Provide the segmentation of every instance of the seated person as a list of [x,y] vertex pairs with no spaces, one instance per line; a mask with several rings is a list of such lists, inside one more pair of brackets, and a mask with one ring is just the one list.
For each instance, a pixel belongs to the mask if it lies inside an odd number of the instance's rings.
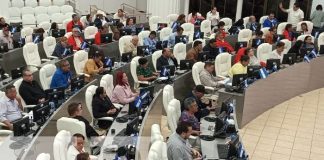
[[275,27],[271,27],[273,28],[270,28],[268,34],[265,35],[265,43],[274,44],[276,40],[274,40],[276,34],[276,30],[277,31]]
[[168,160],[192,160],[192,159],[201,157],[200,153],[189,144],[188,140],[190,136],[192,133],[192,125],[187,123],[179,123],[177,127],[175,133],[171,134],[167,142],[167,154]]
[[133,92],[130,87],[127,75],[122,71],[118,71],[116,75],[116,85],[112,93],[112,96],[111,101],[114,103],[118,103],[123,105],[127,104],[134,105],[133,103],[139,94],[138,92]]
[[127,18],[126,22],[126,26],[123,27],[126,29],[131,29],[132,30],[132,34],[135,35],[136,33],[136,27],[134,23],[134,19],[132,18]]
[[254,15],[253,15],[249,17],[249,20],[246,25],[246,29],[249,29],[253,31],[251,32],[259,31],[261,27],[261,26],[257,21],[256,23],[256,19]]
[[[111,102],[109,98],[106,93],[105,89],[102,87],[98,87],[93,97],[92,104],[93,114],[94,118],[111,117],[115,117],[118,113],[118,111],[115,107]],[[108,129],[112,123],[113,122],[109,121],[99,120],[98,123],[99,128],[104,129]]]
[[12,49],[14,48],[13,41],[13,37],[10,32],[9,29],[9,24],[8,26],[4,27],[3,28],[1,32],[3,33],[1,34],[0,35],[1,35],[0,38],[0,43],[7,43],[8,45],[8,49]]
[[310,29],[309,31],[308,28],[307,23],[303,22],[302,24],[301,22],[301,29],[300,33],[303,35],[310,35],[311,33]]
[[13,130],[13,126],[12,122],[21,118],[22,118],[22,115],[23,107],[21,103],[21,99],[15,95],[17,95],[17,93],[14,85],[7,85],[5,89],[5,96],[3,96],[0,100],[0,122],[4,123],[8,128],[8,129]]
[[103,67],[103,63],[102,61],[103,57],[103,53],[101,52],[97,52],[99,53],[95,53],[92,58],[89,58],[85,64],[83,72],[86,74],[90,75],[90,77],[85,77],[85,81],[88,82],[92,81],[94,79],[95,75],[104,73],[107,70]]
[[226,51],[227,52],[233,54],[235,54],[235,50],[234,49],[227,41],[225,41],[223,34],[224,33],[218,32],[216,34],[216,47],[220,48],[221,47],[225,49]]
[[228,33],[228,32],[225,31],[225,23],[222,21],[220,21],[217,25],[217,26],[212,29],[213,33],[221,32],[223,35],[223,37],[226,37]]
[[314,43],[312,41],[312,36],[306,36],[304,40],[303,48],[310,49],[314,49],[315,47]]
[[272,10],[269,14],[268,18],[264,21],[263,26],[264,27],[270,27],[268,28],[276,27],[278,23],[278,21],[275,17],[275,14]]
[[157,59],[156,66],[157,70],[161,70],[163,66],[174,65],[176,68],[178,65],[177,59],[174,56],[172,52],[171,52],[169,48],[164,48],[162,51],[162,55]]
[[197,19],[204,20],[205,18],[201,16],[199,16],[197,12],[192,12],[192,16],[190,20],[188,21],[191,23],[195,25],[196,23],[196,21]]
[[216,41],[216,39],[212,38],[214,39],[210,39],[208,44],[204,46],[202,50],[205,52],[206,51],[210,51],[208,52],[212,51],[212,50],[217,48],[215,43]]
[[277,42],[276,49],[272,51],[272,53],[270,57],[272,59],[280,59],[281,64],[283,59],[283,53],[284,55],[283,50],[284,52],[285,43],[283,42],[279,42],[278,44]]
[[254,49],[250,47],[245,47],[247,48],[242,48],[238,50],[237,54],[235,56],[234,63],[236,63],[240,62],[241,57],[244,55],[248,55],[250,57],[250,61],[249,65],[253,66],[257,66],[261,65],[263,66],[266,64],[264,63],[259,61],[256,57],[254,53]]
[[68,39],[64,36],[62,37],[60,37],[56,45],[52,55],[53,56],[61,58],[61,59],[69,55],[70,53],[72,56],[73,52],[72,54],[68,44]]
[[[69,145],[66,155],[67,153],[67,160],[76,160],[81,157],[84,157],[80,155],[86,153],[84,148],[85,142],[85,138],[82,134],[78,133],[77,133],[73,135],[71,139],[71,143],[70,146]],[[89,153],[88,156],[89,158]]]
[[198,106],[194,98],[193,97],[189,97],[184,100],[184,112],[183,110],[179,119],[179,123],[185,122],[191,124],[193,131],[192,129],[192,134],[195,135],[199,135],[200,133],[200,124],[199,120],[195,117],[195,113],[198,112]]
[[198,60],[198,56],[200,52],[201,54],[202,50],[202,42],[200,41],[195,41],[193,45],[193,48],[189,49],[186,55],[186,58],[184,59],[189,60],[193,60],[195,62],[199,61]]
[[4,18],[5,17],[0,17],[0,30],[4,30],[2,29],[9,26],[8,22],[7,24]]
[[72,20],[67,24],[66,32],[72,32],[73,28],[77,28],[75,26],[77,25],[80,30],[80,31],[84,29],[82,23],[81,24],[80,19],[78,15],[77,14],[73,14],[72,16]]
[[176,32],[172,33],[169,37],[168,41],[168,45],[169,47],[173,47],[176,43],[175,40],[176,38],[174,37],[178,36],[182,36],[184,29],[183,28],[179,26],[176,30]]
[[109,26],[107,22],[106,24],[105,24],[100,28],[102,29],[99,29],[97,33],[95,35],[95,42],[93,42],[97,45],[98,45],[102,44],[101,39],[101,34],[108,34],[109,32]]
[[[263,32],[259,30],[257,31],[254,32],[256,33],[252,36],[252,40],[255,39],[263,39]],[[252,42],[252,41],[251,40],[251,42]]]
[[149,49],[152,54],[155,50],[156,52],[156,45],[157,41],[156,37],[156,33],[155,31],[151,31],[149,35],[149,37],[144,38],[144,43],[142,43],[146,46],[149,46]]
[[288,53],[293,53],[300,54],[300,50],[303,46],[303,41],[301,40],[297,40],[293,46],[289,49]]
[[91,160],[89,153],[85,152],[84,153],[80,153],[77,155],[75,160]]
[[247,74],[247,67],[250,62],[250,57],[247,55],[243,55],[240,60],[241,61],[233,65],[230,69],[228,73],[231,78],[233,78],[233,75],[238,74]]
[[288,41],[293,41],[293,38],[292,33],[293,29],[292,24],[287,24],[283,32],[283,34],[284,38],[290,40]]
[[114,14],[113,19],[119,19],[121,23],[126,22],[126,14],[122,9],[118,9],[118,12]]
[[88,28],[86,27],[91,26],[92,22],[92,18],[91,14],[87,14],[86,17],[85,21],[84,22],[84,28]]
[[52,32],[54,31],[58,31],[59,29],[59,27],[57,23],[55,22],[54,21],[51,25],[50,29],[48,33],[49,36],[52,36]]
[[99,13],[98,12],[94,21],[95,26],[99,29],[98,30],[102,29],[103,25],[105,25],[108,21],[108,19],[103,15],[105,14],[101,13],[101,11],[98,11]]
[[244,29],[245,28],[244,24],[244,20],[242,18],[238,20],[231,26],[231,27],[228,31],[229,33],[233,35],[238,34],[239,34],[240,30]]
[[83,42],[83,40],[80,34],[81,34],[81,30],[80,32],[79,28],[73,28],[72,33],[72,34],[68,39],[68,44],[71,46],[73,46],[73,50],[81,50],[81,46]]
[[68,61],[66,60],[61,60],[60,63],[60,68],[57,69],[54,74],[52,78],[52,80],[50,86],[51,89],[56,88],[62,87],[67,88],[69,87],[72,76],[70,69],[70,65]]
[[139,42],[138,36],[135,35],[131,38],[133,39],[129,42],[131,43],[125,43],[124,47],[124,51],[125,53],[130,52],[134,53],[131,55],[133,56],[137,56],[137,46],[139,45],[138,41]]
[[205,70],[202,70],[199,74],[200,80],[202,85],[210,87],[219,88],[223,85],[219,83],[217,82],[224,79],[218,78],[213,76],[213,73],[215,69],[215,67],[214,63],[210,62],[205,62],[204,69]]
[[157,77],[159,74],[152,71],[152,70],[148,65],[148,60],[145,58],[141,58],[137,61],[139,62],[139,66],[137,68],[137,72],[138,80],[141,81],[155,81],[153,80],[157,79]]
[[180,14],[177,19],[178,20],[174,21],[172,25],[171,24],[172,32],[176,32],[178,27],[179,27],[184,23],[186,23],[186,16],[184,14]]
[[23,76],[23,80],[19,88],[19,93],[27,105],[36,105],[45,102],[45,99],[46,95],[42,88],[39,85],[37,81],[33,80],[33,75],[31,71],[27,69],[26,69],[22,72]]

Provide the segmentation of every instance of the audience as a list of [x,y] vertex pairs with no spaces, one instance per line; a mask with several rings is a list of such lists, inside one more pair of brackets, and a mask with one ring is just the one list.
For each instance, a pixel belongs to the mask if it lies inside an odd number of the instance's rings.
[[249,17],[249,20],[246,25],[246,29],[249,29],[253,31],[254,32],[260,30],[261,26],[257,21],[256,23],[256,20],[255,15],[254,17],[253,15]]
[[173,32],[177,32],[177,30],[182,24],[186,23],[186,16],[184,14],[180,14],[177,19],[178,20],[174,21],[171,27],[173,31]]
[[300,54],[300,50],[303,46],[303,41],[301,40],[297,40],[293,46],[289,49],[288,53],[293,53]]
[[195,63],[198,59],[199,52],[200,54],[202,51],[202,42],[200,41],[195,41],[193,45],[193,48],[189,49],[186,55],[186,58],[184,59],[189,60],[193,60]]
[[197,158],[201,157],[200,153],[191,146],[188,141],[189,138],[192,133],[192,127],[190,124],[186,123],[181,123],[177,125],[176,132],[171,135],[170,136],[167,142],[167,154],[168,160],[179,160],[179,158],[185,160],[191,160],[197,157]]
[[263,32],[261,30],[257,30],[256,32],[255,30],[255,33],[252,37],[251,42],[252,44],[252,40],[255,39],[263,39]]
[[157,59],[156,66],[157,70],[161,70],[163,66],[165,66],[172,65],[177,67],[178,65],[177,59],[175,58],[173,54],[170,50],[169,48],[164,48],[162,51],[162,55]]
[[315,47],[314,43],[312,41],[312,36],[308,35],[310,36],[306,36],[304,40],[303,48],[310,49],[314,49]]
[[59,29],[59,27],[57,23],[55,22],[54,21],[51,25],[50,29],[48,33],[49,36],[52,36],[53,31],[58,31]]
[[88,82],[92,81],[94,79],[95,75],[99,74],[103,74],[106,70],[103,66],[103,64],[102,60],[104,56],[102,52],[97,52],[99,53],[95,53],[92,58],[89,58],[85,64],[83,72],[86,74],[87,74],[91,77],[85,77],[85,81]]
[[275,17],[275,14],[272,10],[269,14],[268,18],[264,21],[263,26],[264,27],[270,27],[268,28],[276,27],[278,25],[278,21]]
[[132,52],[132,56],[137,56],[137,48],[139,44],[139,41],[138,36],[135,35],[131,38],[133,39],[129,42],[131,43],[125,43],[124,47],[124,51],[125,53]]
[[210,87],[219,88],[223,86],[223,85],[218,82],[218,81],[223,80],[223,79],[215,77],[213,75],[215,68],[215,66],[213,62],[206,62],[205,61],[204,70],[202,70],[199,74],[200,80],[202,85]]
[[92,22],[92,18],[91,14],[87,14],[86,17],[86,19],[84,23],[84,28],[88,28],[86,27],[91,26]]
[[76,14],[74,14],[72,15],[72,19],[67,25],[66,32],[72,32],[72,29],[77,27],[78,28],[81,30],[83,30],[83,26],[81,22],[80,21],[79,15],[78,17]]
[[95,35],[95,42],[93,42],[97,45],[101,45],[102,44],[101,39],[101,35],[104,34],[108,34],[109,32],[109,26],[107,22],[106,24],[105,24],[101,27],[102,28],[98,30],[98,31]]
[[149,35],[149,37],[145,37],[144,40],[143,44],[145,45],[143,46],[148,46],[151,53],[155,51],[156,49],[156,45],[157,41],[156,37],[156,33],[155,31],[151,31]]
[[322,23],[324,20],[324,14],[323,10],[322,5],[317,5],[316,8],[316,10],[311,14],[310,19],[313,24],[313,28],[316,29],[318,29],[322,27]]
[[220,19],[219,12],[218,12],[216,7],[215,6],[211,8],[213,9],[207,13],[206,18],[206,19],[211,21],[211,28],[214,28],[218,23]]
[[84,145],[85,141],[85,137],[81,134],[77,133],[73,135],[71,139],[71,144],[68,148],[67,153],[67,160],[76,160],[77,155],[81,153],[85,153]]
[[155,81],[153,80],[157,79],[157,77],[159,74],[152,71],[152,70],[148,65],[148,60],[145,58],[141,58],[137,61],[139,62],[139,66],[137,68],[137,72],[138,80],[141,81]]
[[196,21],[199,20],[204,20],[205,18],[200,15],[197,15],[201,13],[193,12],[192,12],[192,16],[190,20],[188,21],[191,23],[195,25],[196,25]]
[[132,18],[127,18],[125,27],[123,28],[126,29],[131,29],[133,35],[137,34],[136,33],[136,27],[134,21],[134,19]]
[[114,14],[113,18],[115,19],[119,19],[121,23],[122,23],[126,22],[127,18],[126,20],[126,14],[122,9],[118,9],[118,12]]
[[99,13],[98,12],[94,21],[95,26],[99,29],[102,29],[103,25],[107,24],[108,20],[104,15],[105,14],[101,12],[103,11],[98,11]]
[[285,43],[283,42],[278,42],[276,46],[276,49],[272,51],[272,53],[270,57],[270,58],[275,59],[280,59],[280,62],[282,62],[283,58],[283,52],[285,47]]
[[215,33],[219,32],[223,34],[223,37],[226,37],[227,36],[227,32],[225,30],[225,23],[222,21],[220,21],[217,26],[212,29],[214,33]]
[[5,27],[3,27],[2,30],[2,34],[0,34],[0,43],[4,43],[8,44],[8,49],[12,49],[14,48],[13,41],[13,37],[9,30],[9,26]]
[[72,74],[70,70],[70,65],[68,61],[66,60],[61,60],[60,63],[60,68],[57,69],[54,74],[52,78],[52,80],[50,86],[51,89],[56,88],[62,87],[67,88],[69,87],[71,79]]
[[68,43],[68,39],[65,37],[60,37],[54,49],[52,56],[59,57],[61,59],[71,54],[73,54],[69,47]]
[[244,20],[242,18],[238,20],[231,26],[231,28],[227,31],[232,35],[234,35],[239,34],[240,30],[244,29],[245,28],[244,24]]
[[195,117],[195,113],[199,112],[198,111],[198,106],[194,98],[190,97],[184,100],[184,110],[181,114],[180,118],[179,119],[179,123],[184,123],[182,122],[189,123],[192,127],[192,134],[195,135],[199,135],[200,133],[200,124],[199,120]]
[[79,28],[75,27],[77,28],[73,28],[72,33],[72,34],[68,39],[68,44],[73,47],[73,50],[81,50],[81,46],[83,42],[83,40],[80,34],[82,33],[80,32]]
[[[93,97],[92,103],[92,107],[93,113],[94,118],[111,117],[115,117],[118,113],[118,109],[116,109],[107,95],[105,89],[102,87],[98,87]],[[98,121],[97,125],[98,123],[99,128],[104,129],[108,129],[112,123],[111,121],[99,120]]]
[[235,54],[235,51],[231,45],[226,41],[225,42],[224,35],[224,34],[220,32],[217,32],[216,35],[216,47],[221,48],[223,48],[228,52],[232,54]]
[[176,32],[171,34],[169,37],[168,41],[168,45],[169,47],[173,47],[176,43],[175,40],[176,38],[174,37],[178,36],[182,36],[184,29],[182,27],[178,27],[176,30]]
[[292,25],[293,28],[296,28],[298,23],[302,21],[303,21],[304,17],[304,13],[300,8],[300,6],[298,2],[294,3],[293,8],[287,9],[283,8],[282,2],[279,5],[279,9],[280,7],[281,11],[288,13],[288,18],[287,22]]
[[257,57],[255,56],[254,49],[252,48],[246,48],[244,54],[244,55],[248,55],[250,59],[249,64],[247,65],[252,66],[258,66],[262,65],[260,66],[265,66],[265,63],[259,61]]
[[292,33],[293,35],[292,30],[293,32],[292,24],[287,24],[283,32],[283,34],[284,38],[290,40],[288,41],[293,41],[293,38]]
[[77,155],[75,160],[90,160],[91,159],[89,155],[90,154],[86,152],[84,153],[80,153]]
[[5,17],[0,17],[0,30],[2,30],[4,28],[9,26],[8,22],[7,24],[6,22],[4,18]]
[[275,27],[271,27],[269,30],[268,34],[265,35],[265,43],[274,44],[275,41],[276,29]]
[[21,100],[18,96],[17,98],[17,94],[15,86],[11,85],[9,85],[5,87],[5,94],[0,100],[0,122],[4,123],[8,128],[8,129],[13,130],[13,126],[12,122],[21,118],[22,118],[22,115],[23,107],[21,103]]
[[232,66],[228,73],[231,78],[233,78],[233,75],[240,74],[246,74],[247,72],[247,67],[250,62],[250,57],[247,55],[243,55],[240,60],[241,61],[237,63]]
[[301,29],[300,33],[304,35],[308,35],[311,34],[311,30],[308,29],[307,23],[303,22],[302,24],[301,22]]
[[27,105],[36,105],[45,102],[46,95],[44,91],[40,86],[37,81],[36,82],[33,78],[33,75],[31,71],[27,69],[26,69],[22,72],[23,78],[23,80],[19,88],[19,93],[20,95]]

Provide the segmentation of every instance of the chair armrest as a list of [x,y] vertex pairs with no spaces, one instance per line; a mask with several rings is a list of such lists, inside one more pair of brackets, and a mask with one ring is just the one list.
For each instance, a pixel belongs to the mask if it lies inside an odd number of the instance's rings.
[[213,91],[215,90],[215,88],[207,86],[205,86],[205,89]]
[[78,73],[78,75],[84,75],[84,76],[89,78],[91,76],[88,74],[82,73]]
[[138,81],[138,83],[143,84],[148,84],[149,86],[150,82],[146,81]]
[[28,66],[37,67],[35,68],[40,68],[40,65],[32,64],[28,64]]
[[58,57],[54,56],[48,56],[48,58],[53,59],[58,59]]
[[190,135],[189,138],[189,139],[193,139],[193,140],[197,139],[197,136]]
[[112,117],[103,117],[96,119],[99,120],[104,120],[109,121],[113,121],[115,119]]
[[36,107],[36,105],[25,105],[24,108],[32,108]]
[[0,135],[9,135],[13,133],[13,131],[9,130],[0,130]]
[[41,59],[42,62],[48,62],[52,60],[49,59]]
[[120,109],[124,107],[124,105],[116,103],[113,103],[114,106],[118,109]]
[[93,155],[89,155],[90,159],[91,160],[98,160],[99,158],[98,157]]
[[225,79],[228,78],[228,77],[220,75],[215,76],[221,78]]
[[8,126],[4,123],[0,122],[0,126],[6,127]]

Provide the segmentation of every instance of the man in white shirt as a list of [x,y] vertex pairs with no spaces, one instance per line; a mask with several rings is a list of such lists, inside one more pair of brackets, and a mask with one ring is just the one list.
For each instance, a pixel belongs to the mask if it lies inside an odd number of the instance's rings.
[[208,12],[206,17],[207,17],[206,19],[211,21],[211,23],[212,27],[216,26],[218,23],[220,18],[219,13],[218,11],[217,13],[217,8],[215,7],[213,7],[211,11]]
[[67,154],[67,160],[75,160],[77,155],[80,153],[84,153],[85,152],[84,145],[85,137],[81,134],[77,133],[73,135],[71,140],[71,144],[68,149]]
[[201,74],[199,74],[202,85],[206,86],[211,87],[219,88],[222,87],[222,83],[221,85],[218,81],[223,80],[223,79],[215,77],[212,75],[214,71],[215,67],[214,63],[210,62],[205,62],[204,69],[204,70],[199,73]]
[[2,33],[0,33],[0,43],[7,43],[8,45],[8,49],[13,49],[13,38],[9,30],[9,26],[7,26],[2,29]]
[[300,8],[299,3],[295,2],[297,3],[294,3],[293,8],[289,9],[284,9],[282,3],[279,4],[279,8],[284,12],[288,13],[288,18],[287,22],[291,24],[292,24],[293,28],[296,28],[298,23],[302,21],[303,21],[304,17],[304,13]]
[[285,45],[285,43],[283,42],[279,42],[278,44],[277,42],[276,49],[272,51],[272,53],[270,57],[272,59],[280,59],[281,64],[282,63],[283,57],[283,53]]

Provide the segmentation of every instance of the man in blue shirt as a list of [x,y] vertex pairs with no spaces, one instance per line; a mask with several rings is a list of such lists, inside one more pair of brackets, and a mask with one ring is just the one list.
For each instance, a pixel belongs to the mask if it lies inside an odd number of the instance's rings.
[[66,60],[62,60],[60,63],[60,68],[56,70],[56,71],[53,76],[52,79],[50,87],[51,89],[54,88],[62,87],[67,88],[69,87],[71,78],[70,65],[68,61]]
[[178,36],[182,36],[184,29],[182,27],[178,27],[176,32],[171,34],[168,41],[168,46],[169,48],[174,46],[175,44],[175,37]]
[[156,49],[156,44],[157,42],[156,37],[156,33],[155,31],[151,31],[149,35],[149,37],[144,38],[144,45],[149,47],[149,49],[151,53],[155,51]]
[[275,13],[274,12],[270,12],[270,13],[267,19],[264,21],[263,26],[263,27],[267,27],[271,28],[277,26],[278,22],[276,18],[275,17]]

